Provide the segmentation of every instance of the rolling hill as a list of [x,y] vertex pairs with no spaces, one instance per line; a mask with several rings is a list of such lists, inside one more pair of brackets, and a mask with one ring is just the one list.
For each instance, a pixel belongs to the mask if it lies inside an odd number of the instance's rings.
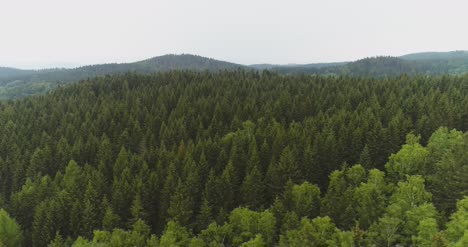
[[351,62],[322,63],[277,65],[273,64],[256,64],[247,66],[189,54],[175,55],[164,55],[145,60],[132,63],[116,63],[92,65],[69,69],[22,70],[13,68],[0,67],[0,99],[18,98],[47,92],[58,85],[106,75],[113,75],[131,72],[142,74],[149,74],[173,70],[209,71],[236,70],[242,69],[251,70],[267,70],[286,75],[290,74],[352,76],[376,77],[377,78],[398,76],[402,74],[415,75],[459,75],[468,73],[468,51],[453,51],[451,52],[431,52],[415,53],[397,57],[383,56],[366,58]]
[[415,53],[404,55],[399,58],[401,58],[405,60],[411,60],[415,61],[428,60],[468,60],[468,51],[452,51],[448,52],[427,52]]
[[453,51],[451,52],[427,52],[410,54],[398,57],[382,56],[366,58],[351,62],[334,63],[324,64],[318,64],[321,66],[312,66],[308,64],[300,65],[285,65],[271,66],[267,69],[283,74],[306,74],[337,75],[360,76],[380,77],[391,76],[397,76],[402,74],[417,75],[438,75],[447,74],[456,75],[468,73],[468,51]]
[[211,71],[236,70],[249,67],[241,65],[190,54],[172,55],[173,54],[160,56],[145,60],[132,63],[116,63],[92,65],[71,69],[24,70],[9,68],[0,68],[0,99],[18,98],[45,92],[61,84],[74,82],[89,78],[97,77],[107,75],[123,74],[129,72],[133,72],[141,74],[148,74],[173,70]]
[[35,72],[36,71],[28,70],[24,70],[13,68],[4,67],[0,67],[0,80],[4,78],[9,78],[18,76],[22,76],[30,74]]
[[19,98],[31,95],[44,93],[54,88],[58,85],[106,75],[110,75],[123,74],[129,72],[133,72],[141,74],[148,74],[173,70],[217,71],[226,70],[251,69],[245,66],[194,55],[186,54],[180,55],[166,55],[132,63],[115,63],[92,65],[71,69],[24,70],[9,68],[0,68],[0,99],[8,99]]
[[166,55],[132,63],[116,63],[92,65],[71,69],[55,69],[32,71],[13,69],[0,70],[0,83],[4,83],[13,81],[34,82],[64,82],[62,83],[72,82],[88,78],[110,74],[118,74],[127,72],[148,73],[162,72],[172,70],[197,70],[201,71],[206,70],[212,71],[225,70],[236,70],[245,66],[194,55],[183,54],[181,55]]

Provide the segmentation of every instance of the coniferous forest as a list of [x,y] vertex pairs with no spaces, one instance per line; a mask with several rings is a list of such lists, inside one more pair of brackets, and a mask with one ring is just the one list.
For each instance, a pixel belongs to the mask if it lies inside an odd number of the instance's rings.
[[342,76],[281,75],[267,71],[262,72],[239,69],[235,71],[211,72],[172,71],[148,75],[130,73],[90,79],[58,88],[44,95],[0,102],[0,246],[64,247],[105,246],[188,246],[193,247],[242,246],[246,247],[277,246],[342,246],[468,246],[468,132],[468,76],[397,76],[389,78],[377,78]]

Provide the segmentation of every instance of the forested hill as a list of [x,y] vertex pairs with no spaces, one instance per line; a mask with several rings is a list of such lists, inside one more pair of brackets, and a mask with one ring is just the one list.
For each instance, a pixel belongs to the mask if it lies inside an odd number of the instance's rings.
[[464,60],[468,60],[468,51],[452,51],[450,52],[428,52],[414,53],[401,56],[400,58],[407,60]]
[[234,70],[242,68],[244,66],[227,62],[221,61],[199,56],[186,54],[180,55],[166,55],[132,63],[117,63],[92,65],[71,69],[49,69],[33,71],[31,70],[5,69],[3,71],[0,67],[0,83],[5,83],[13,81],[34,82],[74,82],[85,79],[112,74],[120,74],[128,72],[147,73],[145,74],[174,70],[214,71],[227,70]]
[[374,57],[361,59],[353,62],[343,63],[318,64],[315,67],[314,64],[308,65],[283,66],[279,65],[278,66],[272,65],[271,66],[263,65],[264,68],[284,74],[314,74],[359,76],[380,77],[384,77],[388,76],[392,77],[404,74],[413,75],[442,75],[446,74],[457,75],[468,73],[468,52],[464,51],[456,51],[452,52],[430,52],[409,54],[399,57]]
[[23,70],[12,68],[4,67],[0,67],[0,80],[1,80],[5,78],[9,78],[17,76],[21,76],[28,75],[35,72],[32,70]]
[[21,70],[8,68],[0,68],[0,99],[22,98],[26,96],[44,93],[54,88],[58,85],[95,77],[99,76],[121,74],[128,72],[134,72],[142,74],[148,74],[173,70],[209,71],[213,72],[225,70],[233,71],[238,69],[251,70],[267,70],[286,75],[290,74],[325,75],[381,78],[388,77],[397,77],[403,74],[412,75],[462,75],[468,72],[468,52],[460,51],[442,53],[418,53],[397,57],[376,57],[366,58],[352,62],[322,63],[299,65],[295,64],[283,65],[260,64],[247,66],[221,61],[199,56],[186,54],[180,55],[165,55],[134,63],[93,65],[70,69]]
[[409,246],[463,246],[466,222],[468,174],[467,164],[468,135],[452,129],[468,131],[468,77],[401,77],[382,79],[348,77],[282,76],[268,72],[225,71],[220,73],[172,71],[150,75],[129,74],[102,77],[59,88],[45,95],[0,103],[0,209],[0,225],[7,231],[0,231],[0,245],[13,246],[77,246],[305,246],[392,246],[396,245]]
[[248,67],[240,65],[199,56],[186,54],[180,55],[165,55],[133,63],[109,64],[92,65],[71,69],[54,69],[36,70],[0,69],[0,98],[16,98],[45,92],[59,84],[74,82],[85,79],[100,76],[116,74],[123,74],[127,72],[134,72],[142,74],[147,74],[175,70],[183,70],[202,71],[206,70],[214,72],[224,70],[235,70]]

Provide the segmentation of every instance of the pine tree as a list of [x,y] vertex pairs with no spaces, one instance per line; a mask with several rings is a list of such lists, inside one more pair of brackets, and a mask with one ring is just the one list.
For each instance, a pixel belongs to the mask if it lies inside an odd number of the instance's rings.
[[185,185],[179,179],[177,187],[174,193],[170,199],[170,204],[167,212],[170,219],[180,224],[185,226],[189,224],[191,219],[193,215],[193,201],[190,200],[191,198]]
[[105,211],[102,224],[102,228],[107,231],[111,231],[121,225],[121,220],[119,216],[115,214],[110,206],[108,206],[105,210]]
[[171,163],[168,168],[167,176],[166,176],[161,194],[160,203],[160,214],[159,219],[165,222],[168,220],[168,208],[170,207],[170,203],[172,195],[175,193],[175,189],[178,188],[178,180],[179,180],[178,176],[176,172],[176,167],[174,163]]
[[66,246],[65,242],[59,232],[57,232],[55,237],[48,246],[51,247],[66,247],[67,245]]
[[373,166],[372,167],[372,162],[368,146],[366,145],[365,145],[360,155],[359,162],[363,167],[367,169],[371,169]]
[[260,157],[258,151],[257,144],[254,137],[252,139],[249,145],[249,150],[248,154],[249,158],[247,166],[246,174],[250,174],[248,173],[255,167],[257,167],[257,170],[260,165]]
[[264,203],[264,198],[263,198],[265,190],[262,176],[256,165],[255,165],[247,175],[244,180],[241,189],[242,198],[244,205],[254,210],[261,209]]
[[83,230],[82,235],[88,238],[92,237],[93,230],[99,226],[99,209],[95,203],[98,202],[98,198],[97,193],[93,186],[91,182],[89,182],[85,193],[84,202],[84,207],[81,222]]
[[130,219],[131,215],[130,210],[134,196],[133,180],[132,177],[131,172],[128,167],[125,168],[120,176],[115,176],[112,191],[112,207],[115,211],[116,214],[120,216],[122,220],[126,220]]
[[119,178],[122,174],[125,169],[125,168],[129,168],[129,156],[127,150],[124,148],[126,147],[122,147],[120,151],[113,167],[113,176]]
[[22,246],[23,240],[23,235],[22,231],[20,227],[16,221],[10,217],[6,211],[2,209],[0,209],[0,242],[6,246]]
[[212,210],[207,199],[205,198],[203,201],[200,211],[196,218],[196,226],[195,230],[198,232],[199,232],[207,227],[208,227],[208,225],[214,221]]
[[129,222],[129,225],[133,225],[135,222],[139,220],[139,219],[144,220],[147,218],[144,208],[143,208],[141,196],[138,194],[136,194],[135,198],[132,203],[132,205],[130,209],[132,217]]
[[222,186],[222,196],[224,199],[222,204],[224,209],[231,210],[235,204],[236,197],[235,196],[237,193],[236,186],[237,182],[237,175],[236,170],[231,160],[230,160],[224,170],[221,177],[221,182],[220,186]]
[[109,138],[104,134],[101,138],[101,143],[98,150],[97,157],[97,161],[96,161],[99,167],[100,172],[105,176],[105,181],[107,185],[110,185],[113,179],[113,169],[112,162],[113,156],[111,144]]

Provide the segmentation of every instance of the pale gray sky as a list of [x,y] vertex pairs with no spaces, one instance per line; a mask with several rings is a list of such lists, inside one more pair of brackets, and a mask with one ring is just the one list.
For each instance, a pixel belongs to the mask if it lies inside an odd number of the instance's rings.
[[263,0],[90,0],[0,0],[0,66],[30,67],[34,68],[54,66],[111,62],[129,62],[170,53],[190,53],[244,64],[261,63],[309,63],[351,60],[374,55],[395,55],[423,51],[468,50],[468,1],[460,0],[291,0],[283,1]]

